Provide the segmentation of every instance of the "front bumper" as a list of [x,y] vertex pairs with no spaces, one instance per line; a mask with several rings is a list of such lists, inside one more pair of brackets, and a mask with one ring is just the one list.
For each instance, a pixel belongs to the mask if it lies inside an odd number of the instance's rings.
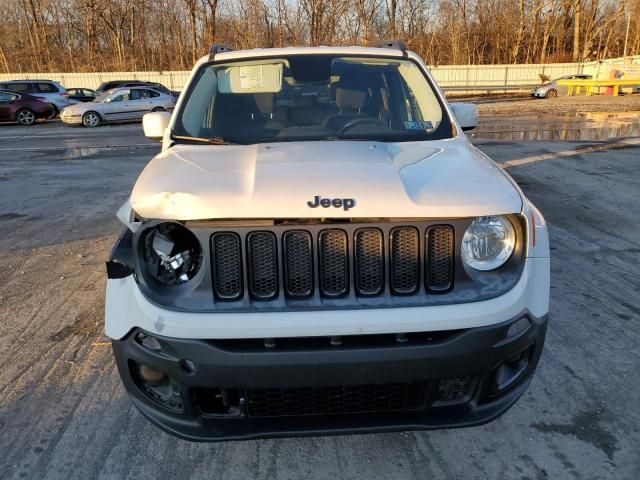
[[[357,433],[472,426],[488,422],[503,414],[524,392],[531,380],[543,348],[547,322],[546,316],[538,319],[526,310],[509,321],[489,326],[439,332],[410,334],[401,341],[394,335],[357,335],[342,338],[340,345],[331,344],[328,338],[308,337],[277,339],[268,347],[260,340],[207,340],[179,339],[153,335],[161,349],[151,349],[140,341],[149,334],[137,328],[123,338],[112,343],[118,369],[133,403],[152,422],[168,432],[189,440],[225,440],[320,434]],[[170,377],[173,398],[169,404],[150,389],[140,374],[140,364]]]
[[60,115],[60,118],[64,123],[69,124],[81,124],[82,122],[82,115],[80,114],[68,114],[63,111],[62,111]]

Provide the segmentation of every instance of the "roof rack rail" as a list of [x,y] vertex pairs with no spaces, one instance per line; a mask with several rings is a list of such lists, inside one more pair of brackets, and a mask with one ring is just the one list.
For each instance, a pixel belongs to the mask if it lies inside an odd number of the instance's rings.
[[390,40],[380,40],[373,42],[369,44],[370,47],[381,48],[396,49],[401,51],[405,53],[407,49],[405,44],[402,40],[396,39],[392,39]]
[[209,52],[209,61],[213,60],[216,54],[226,52],[233,51],[236,49],[231,46],[227,44],[223,43],[215,43],[210,47]]

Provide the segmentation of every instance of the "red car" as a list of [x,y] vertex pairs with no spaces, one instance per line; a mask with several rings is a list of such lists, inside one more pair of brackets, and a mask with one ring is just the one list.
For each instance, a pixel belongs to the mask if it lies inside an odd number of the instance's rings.
[[46,119],[52,117],[55,113],[51,104],[31,95],[0,90],[0,122],[7,121],[14,121],[26,126],[31,125],[38,119],[42,118]]

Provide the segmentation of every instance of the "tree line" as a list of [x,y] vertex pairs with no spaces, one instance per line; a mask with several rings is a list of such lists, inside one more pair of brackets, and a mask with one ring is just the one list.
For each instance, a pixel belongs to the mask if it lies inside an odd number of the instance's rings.
[[640,0],[0,0],[3,17],[0,27],[0,72],[66,72],[186,70],[216,42],[228,43],[238,48],[314,45],[365,45],[377,39],[400,38],[432,65],[457,64],[538,63],[593,60],[640,53]]

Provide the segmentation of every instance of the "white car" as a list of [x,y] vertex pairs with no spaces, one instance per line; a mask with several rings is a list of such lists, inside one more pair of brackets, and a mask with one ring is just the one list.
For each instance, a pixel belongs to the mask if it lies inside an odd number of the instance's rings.
[[94,101],[75,104],[65,108],[60,113],[60,117],[63,122],[69,124],[81,124],[87,127],[95,127],[105,123],[139,120],[147,113],[152,112],[171,111],[175,106],[175,97],[147,87],[131,87],[129,88],[120,88],[109,90],[97,96]]
[[134,405],[155,424],[173,434],[196,441],[474,426],[494,419],[510,408],[528,387],[542,352],[547,324],[550,272],[548,236],[544,219],[508,174],[471,144],[462,131],[476,125],[475,105],[448,104],[420,57],[395,40],[372,47],[332,47],[235,50],[216,44],[195,66],[174,113],[150,113],[142,120],[146,136],[163,140],[163,150],[144,169],[118,216],[126,226],[107,263],[105,331],[111,339],[119,373]]

